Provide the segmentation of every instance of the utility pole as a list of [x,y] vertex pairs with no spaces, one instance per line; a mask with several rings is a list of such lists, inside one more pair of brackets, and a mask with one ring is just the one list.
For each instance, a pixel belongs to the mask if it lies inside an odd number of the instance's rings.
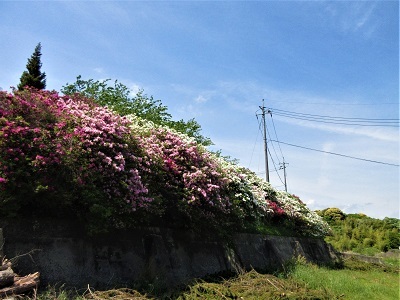
[[267,136],[266,133],[266,125],[265,114],[270,112],[268,110],[266,113],[266,109],[264,105],[264,98],[262,108],[260,105],[260,108],[262,112],[263,127],[264,141],[265,160],[266,177],[266,181],[269,182],[270,182],[269,175],[268,156]]
[[286,172],[286,168],[287,162],[286,164],[283,157],[283,162],[280,167],[280,169],[283,169],[284,173],[284,180],[285,190],[287,193],[287,187]]

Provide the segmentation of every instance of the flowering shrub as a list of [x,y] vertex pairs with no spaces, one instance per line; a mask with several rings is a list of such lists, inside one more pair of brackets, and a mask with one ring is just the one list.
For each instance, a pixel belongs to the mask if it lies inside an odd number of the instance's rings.
[[[73,100],[59,95],[54,92],[27,90],[11,94],[0,92],[0,147],[2,151],[0,157],[0,173],[2,188],[2,205],[16,204],[15,207],[35,205],[35,203],[24,203],[33,200],[41,201],[47,195],[39,192],[47,191],[51,198],[65,200],[63,196],[66,193],[72,209],[86,211],[99,217],[113,219],[112,215],[117,215],[125,210],[147,207],[151,200],[147,195],[148,191],[141,179],[139,169],[145,169],[142,165],[141,152],[126,125],[129,121],[113,113],[106,108],[95,105],[87,99],[77,97]],[[57,203],[64,207],[66,203]]]
[[266,224],[283,221],[295,230],[309,235],[324,236],[330,229],[319,216],[309,210],[297,197],[275,190],[266,182],[247,169],[239,166],[208,150],[190,137],[164,126],[156,126],[151,122],[132,115],[122,117],[106,107],[99,106],[89,99],[79,96],[61,96],[55,92],[28,89],[21,92],[0,92],[0,214],[47,210],[62,216],[68,212],[87,221],[91,230],[99,230],[123,226],[149,219],[160,217],[171,225],[175,224],[196,227],[200,225],[241,229],[252,223]]
[[150,169],[155,170],[150,176],[156,184],[152,184],[152,191],[154,196],[156,188],[162,202],[157,204],[163,211],[166,218],[182,225],[188,222],[195,222],[207,220],[207,224],[219,220],[230,213],[231,204],[227,192],[227,184],[228,180],[220,170],[218,163],[204,147],[196,143],[194,139],[167,127],[157,126],[151,123],[132,115],[127,117],[132,121],[131,126],[132,133],[140,139],[141,148],[146,152],[145,156],[149,158]]
[[61,165],[62,155],[62,150],[59,141],[63,133],[52,110],[55,106],[53,93],[47,93],[45,97],[42,93],[32,94],[25,92],[21,92],[14,95],[1,92],[0,97],[0,146],[1,150],[0,161],[0,176],[2,184],[0,189],[2,192],[2,202],[5,202],[14,207],[18,207],[18,203],[10,202],[12,198],[4,195],[19,195],[24,193],[28,195],[32,193],[44,190],[52,190],[53,188],[50,183],[56,175],[55,170],[55,166]]

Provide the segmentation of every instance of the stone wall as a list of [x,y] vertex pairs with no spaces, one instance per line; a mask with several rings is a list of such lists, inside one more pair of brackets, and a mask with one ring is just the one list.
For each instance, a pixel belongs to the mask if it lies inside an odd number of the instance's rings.
[[223,272],[254,268],[262,270],[272,270],[280,267],[293,256],[302,255],[309,261],[326,264],[337,258],[330,247],[321,239],[268,236],[256,234],[236,234],[231,243],[226,243],[211,235],[196,235],[190,232],[157,228],[147,228],[115,232],[94,238],[86,236],[79,224],[69,221],[43,220],[39,223],[35,221],[14,222],[2,225],[5,242],[4,253],[7,258],[16,258],[15,269],[22,275],[40,271],[42,285],[64,284],[69,287],[84,288],[89,284],[96,288],[103,288],[130,285],[136,282],[150,282],[168,286],[186,283],[192,279]]

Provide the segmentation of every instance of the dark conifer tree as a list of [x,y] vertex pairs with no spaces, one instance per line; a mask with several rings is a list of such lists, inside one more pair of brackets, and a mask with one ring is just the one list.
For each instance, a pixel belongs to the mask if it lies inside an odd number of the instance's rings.
[[18,85],[18,89],[21,90],[26,86],[33,87],[39,89],[44,89],[46,86],[46,74],[41,72],[42,63],[41,62],[41,42],[35,48],[35,50],[31,57],[28,60],[27,66],[27,71],[24,71],[20,79],[20,84]]

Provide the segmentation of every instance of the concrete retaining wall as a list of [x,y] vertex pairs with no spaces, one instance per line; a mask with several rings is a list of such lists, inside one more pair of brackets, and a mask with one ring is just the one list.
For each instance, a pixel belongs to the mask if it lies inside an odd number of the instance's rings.
[[318,263],[330,263],[336,257],[332,250],[324,241],[319,239],[267,236],[256,234],[237,234],[229,245],[212,236],[201,236],[188,232],[156,228],[149,228],[115,232],[111,234],[93,238],[85,236],[80,225],[73,222],[57,221],[52,220],[44,222],[28,221],[15,223],[3,224],[3,232],[5,240],[4,253],[7,258],[17,258],[16,271],[22,275],[40,271],[42,285],[63,283],[67,286],[83,288],[89,285],[98,288],[104,288],[127,285],[140,281],[152,282],[169,286],[185,283],[192,279],[227,271],[252,268],[266,270],[271,270],[279,267],[294,256],[303,255],[307,260]]
[[383,263],[382,259],[378,257],[362,255],[357,253],[345,252],[341,252],[340,254],[344,260],[345,259],[354,258],[358,260],[370,263],[380,264],[384,264]]

